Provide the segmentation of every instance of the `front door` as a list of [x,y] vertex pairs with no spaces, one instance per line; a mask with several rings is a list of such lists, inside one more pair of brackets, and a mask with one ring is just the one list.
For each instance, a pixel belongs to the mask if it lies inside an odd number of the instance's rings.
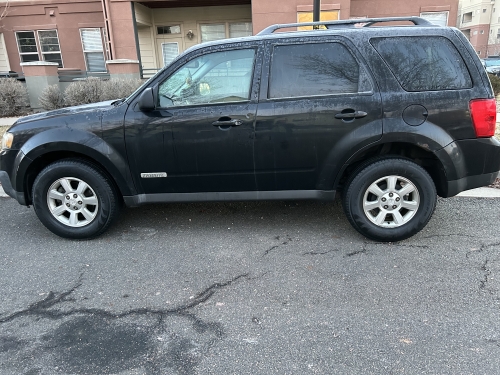
[[154,85],[157,101],[157,109],[145,112],[130,109],[126,116],[126,138],[129,155],[135,168],[134,177],[144,193],[192,193],[250,191],[255,190],[253,158],[253,137],[255,116],[257,108],[257,81],[252,77],[260,64],[256,64],[258,48],[235,49],[229,47],[223,51],[198,54],[167,77]]

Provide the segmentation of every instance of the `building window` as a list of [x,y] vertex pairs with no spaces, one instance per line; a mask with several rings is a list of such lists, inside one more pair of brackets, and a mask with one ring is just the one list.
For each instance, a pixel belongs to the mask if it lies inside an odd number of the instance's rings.
[[447,26],[448,22],[448,13],[449,12],[446,11],[442,12],[424,12],[420,13],[420,17],[421,17],[427,20],[433,24],[440,26]]
[[243,37],[252,35],[252,23],[248,22],[241,22],[239,23],[230,23],[229,26],[229,37],[232,38]]
[[483,34],[484,34],[484,30],[481,30],[480,33]]
[[166,66],[170,64],[179,54],[179,46],[177,42],[172,42],[168,43],[161,43],[164,66]]
[[[335,21],[339,19],[339,11],[335,10],[330,10],[326,11],[320,11],[320,21]],[[304,23],[313,22],[313,12],[297,12],[297,19],[298,23]],[[303,27],[299,27],[296,29],[300,31],[305,30],[312,30],[312,26],[304,26]],[[323,25],[321,28],[325,28]]]
[[103,49],[102,36],[102,32],[100,28],[94,28],[92,29],[80,29],[82,45],[86,66],[87,71],[96,72],[106,72],[105,57]]
[[38,39],[39,39],[42,56],[44,61],[54,62],[58,63],[59,67],[63,66],[62,62],[62,58],[60,48],[58,37],[57,30],[45,30],[43,31],[38,31]]
[[243,37],[252,35],[252,22],[236,22],[234,23],[204,24],[200,25],[201,37],[201,42],[206,42],[218,40],[228,38],[232,38]]
[[175,25],[171,26],[158,26],[157,29],[157,33],[158,35],[173,34],[179,34],[181,33],[181,29],[180,25]]
[[35,33],[35,31],[26,31],[16,32],[16,37],[20,56],[20,60],[22,63],[27,62],[39,61],[58,62],[59,67],[63,67],[62,59],[58,37],[57,30],[40,30]]
[[462,23],[467,23],[472,21],[473,13],[471,12],[467,12],[469,13],[464,13],[462,17]]

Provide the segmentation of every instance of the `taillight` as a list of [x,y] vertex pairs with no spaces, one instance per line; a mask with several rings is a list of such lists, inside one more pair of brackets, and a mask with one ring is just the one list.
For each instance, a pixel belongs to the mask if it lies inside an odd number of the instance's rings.
[[490,137],[494,136],[495,132],[496,122],[496,99],[474,99],[476,100],[471,100],[469,104],[472,121],[474,126],[477,137]]

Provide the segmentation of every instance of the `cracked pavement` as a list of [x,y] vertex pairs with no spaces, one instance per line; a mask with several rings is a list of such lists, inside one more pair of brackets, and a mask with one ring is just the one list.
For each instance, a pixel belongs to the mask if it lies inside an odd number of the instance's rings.
[[384,244],[366,240],[351,228],[338,203],[295,202],[229,203],[154,205],[124,211],[118,223],[105,235],[93,241],[69,241],[53,236],[38,222],[32,209],[26,209],[10,199],[0,199],[0,375],[100,374],[497,374],[500,367],[500,199],[464,198],[440,199],[433,219],[421,233],[403,242]]

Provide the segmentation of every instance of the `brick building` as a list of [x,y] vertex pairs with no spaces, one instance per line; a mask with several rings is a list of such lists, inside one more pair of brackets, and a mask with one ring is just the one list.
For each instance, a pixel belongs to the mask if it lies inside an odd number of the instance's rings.
[[[98,72],[107,71],[106,61],[121,59],[139,60],[142,75],[147,76],[171,61],[175,56],[191,46],[205,41],[251,35],[274,23],[306,22],[312,19],[312,0],[282,0],[278,1],[258,0],[155,0],[136,2],[124,0],[10,0],[4,17],[0,22],[0,71],[22,71],[21,62],[50,61],[59,63],[60,71],[75,70]],[[347,19],[356,17],[421,16],[439,24],[455,26],[457,18],[458,0],[420,0],[409,2],[386,0],[321,0],[321,20]],[[0,2],[0,6],[4,8],[7,4]]]

